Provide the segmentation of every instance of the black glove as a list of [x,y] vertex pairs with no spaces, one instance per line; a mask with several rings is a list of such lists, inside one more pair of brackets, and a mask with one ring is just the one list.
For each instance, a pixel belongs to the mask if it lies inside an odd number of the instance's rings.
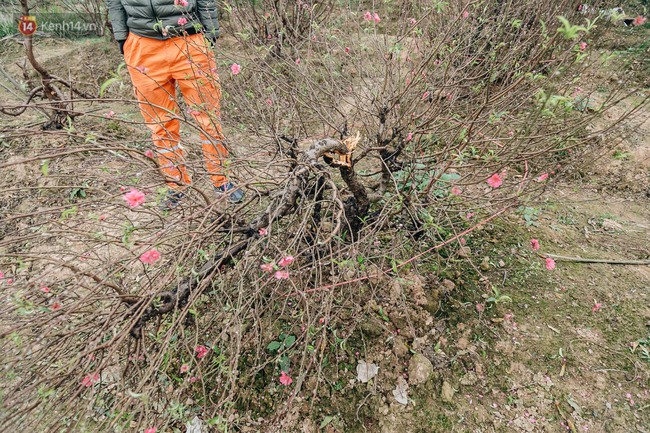
[[211,48],[213,48],[215,47],[218,36],[214,34],[209,34],[205,36],[210,44]]
[[121,54],[124,54],[124,47],[126,40],[126,39],[124,40],[118,40],[119,47]]

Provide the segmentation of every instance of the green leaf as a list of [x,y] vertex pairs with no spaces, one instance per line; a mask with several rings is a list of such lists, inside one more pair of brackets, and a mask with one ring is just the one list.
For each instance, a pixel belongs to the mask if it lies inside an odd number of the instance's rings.
[[322,429],[332,422],[333,421],[335,417],[333,416],[326,416],[320,424],[320,429]]
[[566,399],[567,403],[571,406],[578,415],[582,414],[582,409],[578,403],[573,399],[572,395],[570,395],[566,397]]
[[281,347],[281,343],[277,341],[273,341],[267,346],[267,350],[272,351],[276,351]]
[[73,206],[72,208],[64,210],[61,214],[61,219],[65,220],[66,219],[70,218],[76,214],[78,210],[78,208],[77,206]]
[[292,346],[295,342],[296,341],[296,337],[294,335],[290,335],[286,337],[284,341],[285,346],[288,347]]
[[117,77],[112,77],[108,79],[100,86],[100,90],[99,94],[101,98],[103,95],[108,86],[116,82],[121,81],[121,78]]
[[288,357],[289,356],[283,355],[279,360],[280,369],[286,373],[288,373],[290,368],[290,361]]
[[43,160],[41,164],[41,169],[40,167],[41,172],[44,176],[48,176],[49,170],[49,160]]
[[455,180],[460,179],[461,176],[459,174],[455,173],[445,173],[441,175],[439,179],[443,182],[450,182]]

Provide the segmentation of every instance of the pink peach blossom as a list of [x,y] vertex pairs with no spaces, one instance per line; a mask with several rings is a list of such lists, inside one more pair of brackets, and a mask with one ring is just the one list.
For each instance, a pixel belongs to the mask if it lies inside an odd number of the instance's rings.
[[241,71],[241,67],[239,64],[235,63],[234,62],[231,66],[231,73],[234,75],[236,75],[240,73]]
[[492,187],[493,188],[497,188],[502,185],[503,182],[501,177],[497,174],[496,173],[490,177],[487,181],[488,185]]
[[286,256],[279,260],[278,265],[282,267],[285,267],[289,265],[295,261],[295,258],[292,256]]
[[94,374],[90,374],[83,378],[82,382],[80,383],[85,387],[90,387],[99,382],[99,378],[100,378],[99,374],[95,373]]
[[274,277],[279,280],[284,279],[288,279],[289,277],[289,272],[285,270],[279,270],[275,272]]
[[546,265],[545,265],[547,270],[554,270],[556,266],[556,265],[555,261],[551,258],[546,258]]
[[370,21],[374,18],[373,17],[370,11],[366,11],[364,15],[364,19],[368,21]]
[[271,263],[267,263],[260,265],[260,269],[266,272],[272,272],[274,269],[274,265]]
[[139,206],[145,202],[145,194],[137,189],[131,188],[129,192],[124,195],[123,198],[127,203],[130,207],[134,208]]
[[152,249],[147,251],[143,253],[140,257],[140,261],[146,264],[150,265],[154,263],[159,260],[161,256],[159,252],[154,248]]
[[540,245],[539,240],[535,239],[531,239],[530,241],[532,249],[535,251],[539,250],[540,249]]
[[202,345],[198,345],[200,346],[196,346],[195,350],[197,358],[200,359],[206,356],[209,350],[209,349]]
[[293,381],[293,380],[286,372],[282,371],[279,379],[280,383],[285,386],[290,386]]

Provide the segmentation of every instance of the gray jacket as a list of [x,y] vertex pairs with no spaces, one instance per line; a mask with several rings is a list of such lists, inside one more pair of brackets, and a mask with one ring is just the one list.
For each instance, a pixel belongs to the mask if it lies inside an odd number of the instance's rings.
[[[209,39],[214,39],[219,36],[216,0],[107,0],[109,15],[115,39],[119,41],[126,40],[129,32],[145,37],[164,40],[179,35],[184,30],[194,33],[201,30]],[[179,25],[179,19],[183,22],[182,18],[188,20],[186,24]],[[181,6],[186,2],[188,6]]]

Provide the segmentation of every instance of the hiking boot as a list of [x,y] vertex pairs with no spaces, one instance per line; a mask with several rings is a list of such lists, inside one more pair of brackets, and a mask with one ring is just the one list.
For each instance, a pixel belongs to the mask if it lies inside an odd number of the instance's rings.
[[162,201],[158,206],[161,211],[170,210],[175,208],[179,205],[181,201],[185,196],[184,192],[179,191],[169,190],[166,195]]
[[245,195],[245,193],[235,185],[231,182],[227,182],[219,187],[215,187],[219,195],[226,195],[230,203],[238,203],[242,201]]

